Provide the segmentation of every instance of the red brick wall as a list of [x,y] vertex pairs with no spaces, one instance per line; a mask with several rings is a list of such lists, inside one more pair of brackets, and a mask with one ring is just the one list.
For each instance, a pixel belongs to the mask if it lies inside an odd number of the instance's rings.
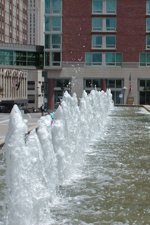
[[[92,0],[63,0],[63,12],[62,27],[63,31],[62,40],[63,40],[62,47],[63,48],[62,59],[64,61],[74,61],[76,62],[85,60],[85,52],[91,52],[91,42],[92,20]],[[146,0],[117,0],[117,13],[116,17],[117,25],[116,39],[117,47],[117,52],[123,52],[123,62],[139,62],[139,52],[145,52],[146,46]]]
[[92,0],[77,0],[79,1],[71,0],[64,0],[63,3],[63,20],[62,27],[63,31],[62,40],[63,40],[62,47],[63,48],[62,59],[64,61],[84,61],[85,56],[85,52],[89,52],[91,49],[91,36],[92,22],[91,18],[92,6]]
[[117,47],[117,52],[122,52],[123,54],[123,61],[126,62],[139,62],[139,54],[140,52],[144,52],[146,48],[146,16],[145,18],[146,12],[146,1],[144,0],[118,0],[117,3],[117,35],[116,39]]

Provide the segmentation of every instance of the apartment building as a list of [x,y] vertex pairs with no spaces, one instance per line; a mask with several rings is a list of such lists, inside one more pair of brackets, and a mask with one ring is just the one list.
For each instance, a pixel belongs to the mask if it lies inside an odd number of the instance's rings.
[[69,0],[45,0],[45,26],[44,63],[44,67],[48,72],[48,107],[51,108],[57,107],[59,100],[62,96],[64,90],[68,90],[71,93],[76,92],[79,98],[81,97],[83,90],[89,92],[95,87],[100,91],[103,80],[111,90],[115,104],[150,104],[150,42],[150,1],[146,0],[83,0],[77,1]]
[[27,8],[28,10],[27,0],[0,0],[0,42],[12,43],[27,44]]

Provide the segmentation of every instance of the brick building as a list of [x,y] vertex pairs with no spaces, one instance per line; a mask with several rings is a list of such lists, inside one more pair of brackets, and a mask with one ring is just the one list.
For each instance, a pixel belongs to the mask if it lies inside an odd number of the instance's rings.
[[0,0],[0,42],[12,43],[27,44],[27,28],[28,30],[27,23],[27,19],[28,1],[26,0]]
[[94,88],[101,90],[104,81],[111,90],[115,104],[133,103],[136,104],[150,104],[150,72],[149,68],[150,64],[150,1],[140,0],[83,0],[77,1],[69,0],[45,0],[45,25],[44,68],[48,73],[48,109],[53,108],[57,106],[64,90],[77,93],[78,97],[81,97],[83,90],[89,91]]

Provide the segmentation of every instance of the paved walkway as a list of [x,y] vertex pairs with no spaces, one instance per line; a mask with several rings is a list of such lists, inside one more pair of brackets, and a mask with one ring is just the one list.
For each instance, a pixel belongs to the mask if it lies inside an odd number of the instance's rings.
[[144,108],[150,112],[150,105],[143,105]]

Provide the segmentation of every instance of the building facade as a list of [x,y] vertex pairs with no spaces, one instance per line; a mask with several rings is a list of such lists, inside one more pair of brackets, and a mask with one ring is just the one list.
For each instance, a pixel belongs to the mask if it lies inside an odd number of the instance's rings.
[[62,96],[64,90],[69,90],[71,93],[76,92],[78,97],[81,97],[83,90],[90,91],[94,88],[101,90],[102,81],[105,80],[107,87],[111,89],[115,104],[123,104],[127,103],[134,104],[150,104],[150,71],[149,67],[150,63],[150,1],[146,0],[85,0],[76,1],[60,0],[45,0],[45,9],[44,19],[45,25],[44,63],[44,67],[48,72],[48,108],[56,108]]
[[44,26],[43,28],[44,22],[44,0],[28,0],[28,44],[35,45],[44,45],[44,36],[43,31],[44,33]]
[[27,44],[27,28],[28,30],[27,23],[27,17],[28,1],[26,0],[1,0],[0,3],[0,42],[12,43]]

